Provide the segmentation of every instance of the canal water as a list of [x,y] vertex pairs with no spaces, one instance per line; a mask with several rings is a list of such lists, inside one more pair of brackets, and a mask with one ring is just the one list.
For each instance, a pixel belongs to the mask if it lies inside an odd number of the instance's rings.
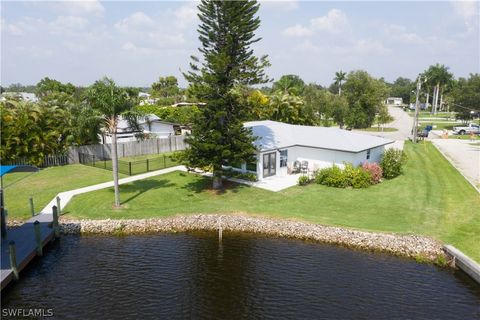
[[294,240],[270,238],[256,235],[224,233],[223,241],[220,246],[215,233],[189,233],[134,236],[67,236],[49,247],[44,257],[35,261],[21,276],[21,280],[8,288],[2,295],[2,310],[20,308],[53,309],[54,318],[61,319],[450,319],[480,319],[480,287],[463,273],[388,255],[351,250],[340,247]]

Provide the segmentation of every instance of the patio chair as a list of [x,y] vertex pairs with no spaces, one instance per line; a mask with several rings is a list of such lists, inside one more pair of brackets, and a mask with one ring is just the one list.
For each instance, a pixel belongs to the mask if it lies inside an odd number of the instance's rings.
[[294,161],[293,168],[293,173],[299,173],[301,170],[301,165],[300,161],[296,160],[298,161]]
[[302,168],[302,173],[307,173],[308,171],[308,161],[302,161],[301,170]]

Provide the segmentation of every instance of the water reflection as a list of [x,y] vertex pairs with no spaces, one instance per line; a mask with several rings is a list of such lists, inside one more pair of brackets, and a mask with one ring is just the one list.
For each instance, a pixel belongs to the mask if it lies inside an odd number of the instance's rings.
[[165,318],[242,319],[260,318],[275,319],[281,318],[368,319],[418,318],[429,319],[474,319],[480,316],[480,287],[464,274],[386,255],[360,252],[332,246],[282,239],[272,239],[259,236],[224,233],[220,243],[217,232],[118,237],[63,237],[60,243],[49,248],[46,255],[24,273],[21,280],[2,294],[2,308],[54,308],[55,319],[161,319]]

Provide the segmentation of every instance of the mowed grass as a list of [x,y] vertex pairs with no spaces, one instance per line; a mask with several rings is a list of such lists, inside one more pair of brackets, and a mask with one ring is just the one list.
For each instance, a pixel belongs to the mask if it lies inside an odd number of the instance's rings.
[[76,196],[67,208],[67,216],[74,218],[103,219],[108,218],[138,218],[161,217],[179,214],[211,213],[264,215],[374,231],[420,234],[430,236],[454,245],[480,262],[480,196],[433,146],[427,142],[415,145],[407,142],[404,147],[409,159],[405,169],[404,175],[369,188],[360,190],[331,188],[314,184],[303,187],[296,186],[277,193],[242,185],[232,185],[220,194],[210,189],[211,183],[210,179],[192,174],[176,172],[120,186],[123,209],[112,209],[113,188]]
[[[119,172],[128,175],[135,175],[179,165],[179,164],[174,158],[174,153],[173,152],[167,153],[145,155],[129,157],[124,157],[119,159],[118,164]],[[112,170],[112,160],[100,160],[92,161],[92,158],[89,165],[99,168],[108,170]]]
[[[24,220],[30,218],[31,214],[29,202],[29,197],[32,196],[34,200],[34,207],[36,212],[40,211],[60,192],[96,184],[113,180],[112,172],[83,165],[76,164],[42,169],[37,173],[17,173],[7,174],[3,177],[5,189],[5,203],[10,219]],[[125,177],[123,174],[119,177]]]

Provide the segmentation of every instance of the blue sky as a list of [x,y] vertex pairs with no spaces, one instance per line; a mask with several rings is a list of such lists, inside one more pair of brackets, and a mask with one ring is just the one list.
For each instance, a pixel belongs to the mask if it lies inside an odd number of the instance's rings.
[[[262,1],[259,13],[262,23],[257,35],[264,38],[254,46],[258,55],[268,54],[272,65],[268,70],[269,76],[276,79],[285,74],[297,74],[307,82],[314,82],[324,85],[331,84],[335,71],[366,70],[374,76],[392,81],[400,76],[414,78],[431,64],[440,63],[447,65],[457,78],[479,71],[479,2],[391,2]],[[196,2],[168,2],[152,1],[146,2],[85,0],[62,2],[32,1],[26,2],[10,1],[1,3],[1,84],[6,85],[13,83],[34,84],[46,76],[79,85],[87,85],[105,75],[114,78],[120,85],[148,86],[160,76],[173,75],[178,77],[181,85],[186,85],[180,70],[188,70],[189,56],[197,53],[198,41],[196,31],[198,20],[196,16]]]

